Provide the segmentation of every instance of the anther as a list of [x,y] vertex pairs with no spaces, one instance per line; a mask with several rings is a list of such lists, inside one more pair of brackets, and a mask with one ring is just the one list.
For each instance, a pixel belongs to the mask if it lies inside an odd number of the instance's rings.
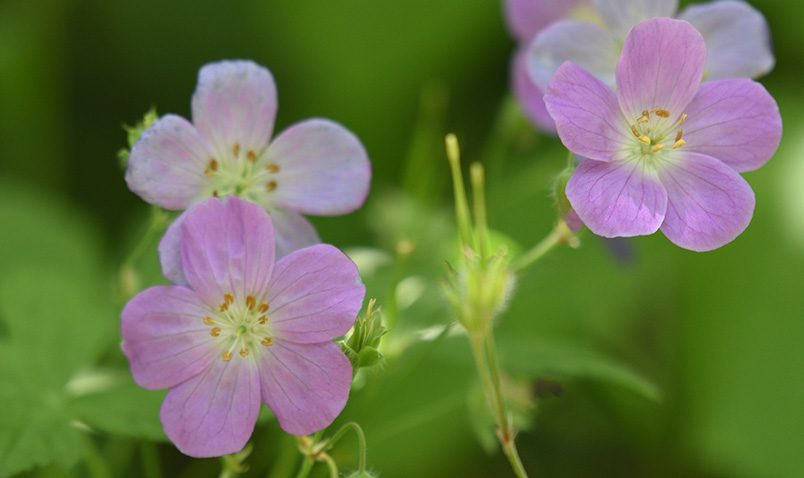
[[272,180],[266,183],[266,189],[269,193],[270,192],[274,191],[277,187],[277,182]]
[[266,166],[266,170],[270,173],[275,173],[279,172],[280,168],[278,167],[280,166],[275,163],[268,163]]
[[258,322],[263,325],[267,323],[268,321],[268,317],[266,316],[261,316],[260,318],[259,316]]
[[250,295],[246,297],[246,305],[249,310],[253,310],[256,304],[256,300],[254,296]]
[[219,336],[221,332],[221,328],[219,327],[213,327],[210,331],[210,335],[213,337],[217,337]]
[[688,115],[685,113],[683,113],[680,118],[678,122],[678,124],[679,126],[683,124],[687,119]]
[[232,147],[232,152],[235,157],[239,157],[240,151],[240,147],[239,143],[234,143],[234,145]]
[[640,139],[638,140],[646,145],[650,145],[651,144],[651,140],[648,136],[644,135],[640,135],[638,139]]
[[223,360],[226,362],[230,361],[232,357],[232,352],[230,351],[228,351],[223,354]]
[[208,176],[212,176],[218,169],[218,164],[216,160],[215,159],[211,159],[208,164],[205,170],[205,174]]
[[233,294],[229,293],[225,293],[224,296],[224,301],[229,305],[230,305],[234,302],[234,298]]
[[648,110],[644,110],[642,113],[642,115],[637,121],[641,123],[647,123],[650,119],[650,113]]
[[273,343],[273,339],[270,337],[266,337],[261,340],[261,344],[264,346],[271,346]]
[[269,308],[269,304],[267,303],[263,303],[259,306],[258,311],[261,313],[265,313]]
[[209,316],[205,316],[204,318],[203,316],[203,323],[206,325],[213,325],[215,324],[214,320],[210,317]]
[[656,144],[651,147],[651,152],[655,153],[663,149],[664,148],[664,144],[659,143],[661,144]]
[[256,162],[257,158],[256,153],[252,150],[248,150],[246,154],[247,159],[251,162],[253,163]]
[[666,110],[658,108],[654,110],[654,111],[656,115],[663,118],[667,118],[670,116],[670,112]]
[[242,347],[239,352],[239,355],[242,357],[246,357],[249,353],[249,349],[245,347]]
[[631,130],[635,137],[640,138],[641,134],[638,130],[635,125],[631,125]]
[[678,139],[672,146],[672,149],[677,149],[683,147],[686,143],[686,141],[682,139]]

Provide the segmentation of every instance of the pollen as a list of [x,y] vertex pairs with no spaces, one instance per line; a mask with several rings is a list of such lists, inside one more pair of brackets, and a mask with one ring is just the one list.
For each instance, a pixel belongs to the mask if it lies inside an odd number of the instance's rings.
[[224,296],[224,302],[230,305],[234,302],[234,298],[233,294],[229,293],[225,293]]
[[263,303],[258,307],[258,311],[261,313],[264,313],[268,311],[269,307],[269,304],[267,303]]
[[678,139],[672,146],[672,149],[677,149],[683,147],[686,143],[686,141],[682,139]]
[[254,296],[250,295],[246,297],[246,305],[249,310],[253,310],[256,304],[256,300]]
[[273,339],[270,337],[266,337],[262,339],[260,343],[264,346],[271,346],[273,343]]
[[277,187],[277,182],[272,180],[266,183],[266,189],[269,193],[270,192],[274,191]]
[[670,116],[670,112],[664,109],[658,108],[654,110],[654,111],[656,115],[662,118],[669,118]]
[[232,152],[235,157],[239,157],[240,151],[241,148],[239,143],[234,143],[232,147]]
[[239,352],[239,355],[242,357],[246,357],[249,353],[249,349],[245,347],[242,347]]
[[637,120],[639,123],[645,123],[649,122],[650,118],[650,113],[647,109],[642,112],[642,116]]
[[231,360],[232,356],[233,355],[231,351],[228,351],[223,354],[223,361],[227,362]]
[[218,172],[218,163],[215,159],[211,159],[208,164],[205,170],[205,174],[208,176],[212,176],[217,170]]
[[664,148],[664,144],[659,143],[661,144],[656,144],[651,147],[651,152],[655,153],[660,151]]
[[203,323],[206,325],[214,325],[215,323],[215,322],[211,317],[207,316],[206,316],[204,317],[203,318]]
[[679,127],[681,125],[687,120],[688,116],[686,113],[683,113],[680,118],[678,123]]
[[247,159],[252,163],[256,162],[257,158],[257,157],[256,153],[252,150],[248,150],[246,154]]
[[644,143],[645,145],[649,145],[651,144],[651,140],[648,136],[644,135],[640,135],[638,138],[640,142]]
[[268,317],[264,315],[260,317],[259,316],[258,322],[263,325],[267,323],[268,321]]
[[219,327],[213,327],[210,331],[210,335],[213,337],[217,337],[219,336],[221,332],[221,328]]
[[270,173],[275,173],[279,172],[280,168],[278,164],[271,162],[266,165],[266,170]]

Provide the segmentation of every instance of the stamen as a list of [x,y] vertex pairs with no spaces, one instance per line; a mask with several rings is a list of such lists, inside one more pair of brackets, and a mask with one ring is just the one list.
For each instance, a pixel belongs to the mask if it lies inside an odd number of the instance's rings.
[[246,154],[247,159],[252,163],[256,162],[257,158],[256,153],[252,150],[248,150]]
[[221,332],[221,328],[219,327],[213,327],[210,331],[210,335],[213,337],[217,337],[219,336]]
[[672,149],[677,149],[683,147],[686,143],[686,141],[682,139],[678,139],[672,146]]
[[654,111],[656,115],[663,118],[667,118],[670,116],[670,112],[666,110],[658,108],[657,107]]
[[261,313],[265,313],[269,308],[269,304],[267,303],[263,303],[259,306],[258,311]]
[[683,130],[681,129],[680,128],[677,132],[675,139],[676,143],[677,142],[682,139],[683,135]]
[[268,317],[266,316],[261,316],[260,318],[259,316],[258,322],[263,325],[267,323],[268,321]]
[[233,294],[229,293],[225,293],[224,296],[224,300],[227,304],[231,305],[234,301],[234,297]]
[[262,339],[261,344],[264,346],[271,346],[273,343],[273,339],[270,337],[266,337]]
[[274,191],[277,187],[277,182],[272,180],[266,183],[266,189],[269,193],[270,192]]
[[229,306],[229,304],[225,302],[219,305],[219,308],[220,312],[224,312],[228,310]]
[[275,173],[279,172],[280,168],[276,163],[268,163],[266,166],[266,170],[270,173]]
[[239,352],[240,356],[242,357],[246,357],[249,353],[249,349],[245,347],[242,347]]
[[645,145],[649,145],[651,144],[651,140],[648,136],[644,135],[642,135],[638,137],[639,141],[645,144]]
[[638,130],[635,125],[631,125],[631,130],[634,135],[636,138],[640,138],[641,134]]
[[685,113],[683,113],[680,118],[678,122],[678,126],[681,126],[687,119],[688,115]]
[[228,351],[223,354],[223,361],[227,362],[231,360],[232,356],[232,352],[230,351]]
[[647,123],[650,119],[650,113],[648,110],[644,110],[642,113],[642,115],[637,121],[641,123]]
[[235,157],[239,157],[240,151],[240,147],[239,143],[235,143],[232,147],[232,152]]
[[664,148],[664,144],[660,144],[662,143],[654,145],[651,148],[651,152],[655,153],[658,152]]
[[247,307],[249,310],[253,310],[256,304],[256,300],[254,296],[250,295],[246,297],[246,303]]
[[206,325],[213,325],[215,324],[214,320],[210,317],[209,316],[205,316],[204,318],[203,316],[203,323]]
[[218,164],[216,160],[215,159],[211,159],[205,169],[205,174],[208,176],[212,176],[218,169]]

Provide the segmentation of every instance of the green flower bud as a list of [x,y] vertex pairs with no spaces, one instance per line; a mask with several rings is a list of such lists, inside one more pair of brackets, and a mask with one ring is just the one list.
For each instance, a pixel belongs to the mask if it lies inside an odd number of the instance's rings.
[[375,348],[371,346],[367,346],[359,352],[358,359],[358,363],[359,367],[370,367],[377,364],[382,358],[382,354]]
[[344,352],[350,360],[354,369],[356,370],[361,367],[370,367],[379,363],[383,357],[378,349],[382,338],[388,330],[382,324],[381,315],[376,305],[376,300],[370,299],[367,310],[364,316],[357,319],[351,332],[342,345]]

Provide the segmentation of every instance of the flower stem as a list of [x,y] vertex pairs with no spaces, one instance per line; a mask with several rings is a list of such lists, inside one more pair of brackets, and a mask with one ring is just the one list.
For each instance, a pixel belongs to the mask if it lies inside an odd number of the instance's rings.
[[561,219],[549,234],[540,242],[514,260],[511,267],[514,272],[520,272],[530,266],[537,262],[557,246],[563,244],[570,244],[574,236],[568,225]]
[[366,441],[365,434],[359,424],[355,422],[348,422],[341,427],[335,434],[326,441],[326,450],[330,449],[341,438],[349,431],[354,431],[357,436],[359,449],[358,456],[358,470],[361,472],[365,472],[366,466]]
[[142,236],[135,246],[122,262],[119,273],[119,293],[122,300],[126,300],[134,294],[138,288],[136,273],[134,269],[134,264],[146,251],[149,245],[153,240],[155,236],[159,234],[167,220],[167,216],[166,212],[156,206],[152,206],[149,221]]
[[296,477],[297,478],[306,478],[309,474],[313,467],[314,463],[313,459],[307,455],[303,457],[302,465]]

